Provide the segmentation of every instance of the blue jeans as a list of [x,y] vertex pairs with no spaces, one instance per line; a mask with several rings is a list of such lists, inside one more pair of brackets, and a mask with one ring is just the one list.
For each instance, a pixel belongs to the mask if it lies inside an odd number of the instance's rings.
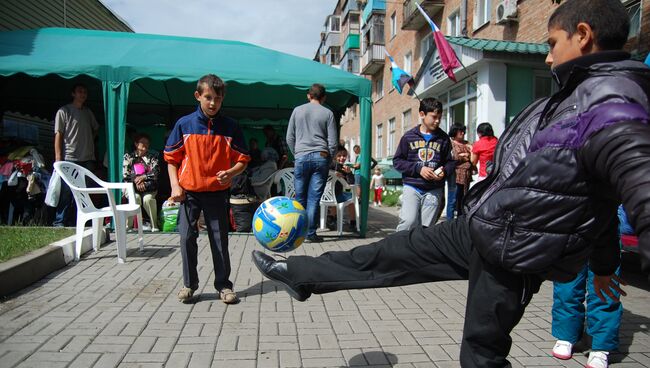
[[[558,339],[574,344],[579,341],[583,333],[585,318],[585,297],[587,302],[586,314],[587,332],[592,338],[592,350],[601,351],[614,351],[618,349],[619,343],[619,330],[622,313],[622,305],[606,296],[607,302],[602,302],[595,294],[593,284],[594,273],[586,265],[573,281],[565,283],[554,282],[554,288],[552,314],[552,335]],[[614,272],[619,276],[620,267]],[[617,291],[613,291],[614,295],[618,295]]]
[[453,220],[456,207],[456,176],[455,170],[449,175],[448,175],[446,179],[447,183],[447,191],[448,195],[446,209],[446,214],[447,220]]
[[[61,227],[65,226],[70,227],[76,225],[76,207],[71,190],[65,182],[61,179],[61,185],[58,203],[56,209],[55,219],[53,223],[53,227]],[[81,162],[67,161],[72,162],[85,168],[91,171],[96,170],[96,165],[95,161],[83,161]]]
[[300,156],[295,159],[294,175],[294,182],[296,199],[306,210],[308,218],[308,230],[307,237],[312,237],[316,235],[319,219],[320,200],[324,191],[329,171],[330,159],[329,155],[324,157],[324,154],[320,152],[312,152],[307,154]]
[[404,185],[402,197],[402,206],[400,210],[400,219],[396,231],[409,230],[415,227],[422,226],[428,227],[436,224],[444,207],[444,188],[437,188],[421,193],[411,186]]

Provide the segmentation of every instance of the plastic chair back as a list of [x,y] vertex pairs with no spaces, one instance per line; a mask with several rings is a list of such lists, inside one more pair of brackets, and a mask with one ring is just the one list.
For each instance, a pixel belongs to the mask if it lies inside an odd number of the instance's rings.
[[294,175],[293,168],[286,168],[280,170],[275,173],[274,178],[274,182],[278,190],[282,192],[284,196],[291,198],[295,198]]
[[79,165],[70,162],[60,161],[54,164],[55,168],[60,176],[71,189],[77,205],[77,209],[85,213],[94,212],[98,210],[92,201],[89,194],[78,190],[88,188],[87,178],[96,184],[96,187],[102,187],[101,183],[104,182],[98,178],[89,170]]

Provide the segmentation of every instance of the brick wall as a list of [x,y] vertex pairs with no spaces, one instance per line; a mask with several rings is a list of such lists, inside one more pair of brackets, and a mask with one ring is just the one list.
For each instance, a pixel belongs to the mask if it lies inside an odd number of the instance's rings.
[[518,22],[509,22],[505,24],[496,24],[496,10],[500,1],[494,0],[491,1],[490,23],[476,30],[473,29],[473,18],[475,1],[468,0],[468,32],[470,36],[475,38],[496,39],[512,41],[541,43],[546,41],[548,37],[547,26],[547,22],[549,17],[555,9],[560,6],[548,0],[518,0],[517,11]]
[[[496,9],[499,1],[492,0],[490,22],[477,30],[473,30],[475,0],[467,0],[467,28],[469,37],[540,43],[546,42],[548,36],[547,27],[547,19],[558,6],[549,0],[518,0],[518,22],[511,22],[504,25],[496,23]],[[411,109],[412,124],[417,124],[418,101],[407,95],[408,86],[402,95],[392,88],[390,81],[391,76],[388,62],[381,73],[368,78],[374,82],[379,75],[383,75],[384,83],[384,97],[374,102],[372,114],[372,140],[373,144],[372,155],[375,156],[376,138],[376,127],[379,122],[383,124],[384,151],[380,157],[385,158],[388,135],[387,125],[390,118],[396,118],[396,145],[402,134],[402,112]],[[417,31],[402,30],[402,4],[394,1],[386,2],[385,30],[387,51],[394,57],[398,65],[403,68],[404,56],[410,51],[412,55],[412,74],[419,72],[421,59],[420,40],[431,32],[428,25]],[[645,55],[650,49],[650,0],[642,0],[642,20],[640,36],[631,40],[625,48],[629,51]],[[359,108],[356,104],[354,114],[349,113],[341,118],[341,138],[348,140],[352,138],[358,143],[359,131]],[[447,0],[443,10],[432,18],[446,34],[448,26],[447,18],[460,8],[461,0]],[[398,33],[394,38],[390,40],[390,16],[396,12]]]

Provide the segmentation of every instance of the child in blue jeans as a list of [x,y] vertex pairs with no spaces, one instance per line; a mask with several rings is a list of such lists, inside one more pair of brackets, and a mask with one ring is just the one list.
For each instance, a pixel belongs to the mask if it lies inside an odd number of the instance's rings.
[[[571,359],[573,345],[579,341],[584,330],[585,312],[585,298],[587,303],[586,308],[587,333],[592,337],[592,345],[586,368],[607,368],[609,352],[617,350],[619,345],[619,330],[622,313],[622,302],[605,297],[605,301],[595,294],[593,284],[594,275],[587,264],[574,280],[566,283],[554,282],[554,301],[552,311],[552,335],[558,339],[552,351],[553,356],[560,359]],[[626,233],[625,229],[630,228],[622,206],[618,206],[619,233]],[[614,274],[620,276],[620,266]],[[619,294],[613,291],[618,299]]]

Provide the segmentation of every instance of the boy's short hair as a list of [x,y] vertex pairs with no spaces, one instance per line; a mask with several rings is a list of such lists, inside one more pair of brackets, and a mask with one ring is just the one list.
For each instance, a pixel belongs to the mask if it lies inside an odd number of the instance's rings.
[[458,132],[463,131],[461,132],[466,132],[466,126],[462,124],[458,123],[454,123],[451,127],[448,134],[450,138],[454,138],[457,134]]
[[77,88],[82,87],[80,88],[84,88],[87,92],[88,89],[87,86],[83,83],[77,82],[71,87],[70,92],[71,94],[76,92]]
[[213,74],[207,74],[199,79],[197,83],[196,90],[199,94],[202,94],[204,90],[204,87],[208,87],[214,90],[217,94],[221,95],[225,95],[225,84],[222,79],[217,76]]
[[314,83],[310,88],[308,92],[308,93],[311,97],[312,98],[320,101],[321,100],[325,97],[326,93],[325,87],[323,85],[316,83]]
[[490,123],[486,122],[479,124],[477,128],[477,133],[481,135],[482,136],[494,136],[494,133],[493,128]]
[[336,153],[337,155],[342,152],[345,152],[346,156],[348,152],[347,149],[343,146],[339,145],[337,148]]
[[425,114],[429,113],[430,112],[438,112],[442,113],[443,107],[442,103],[438,100],[432,97],[428,97],[430,98],[425,98],[420,101],[419,110],[419,111],[424,113]]
[[569,33],[570,36],[576,32],[578,24],[582,22],[589,24],[594,33],[595,43],[600,49],[607,50],[618,50],[622,48],[627,41],[630,28],[630,23],[629,16],[626,9],[620,0],[566,0],[556,9],[550,17],[548,23],[548,28],[558,28]]

